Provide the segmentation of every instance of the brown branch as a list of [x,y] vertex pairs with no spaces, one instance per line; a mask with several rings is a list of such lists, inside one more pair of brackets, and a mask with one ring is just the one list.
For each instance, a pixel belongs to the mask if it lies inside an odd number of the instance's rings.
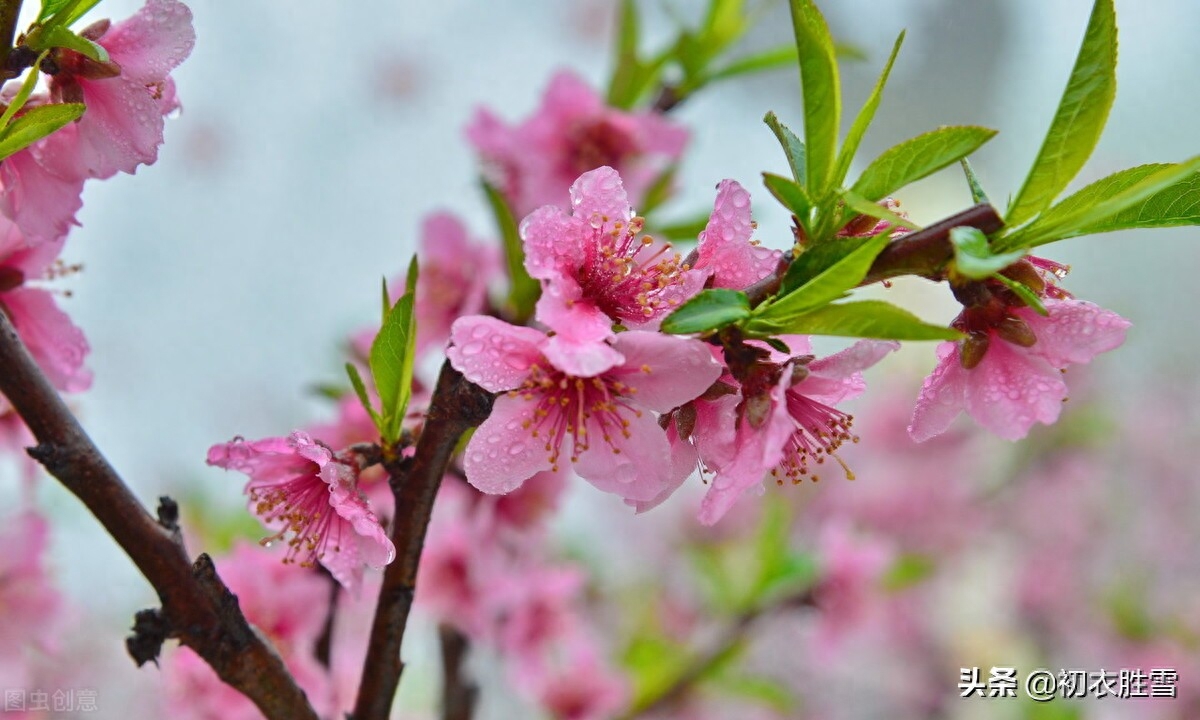
[[469,650],[469,639],[458,630],[442,623],[439,627],[439,639],[442,653],[443,675],[443,683],[442,720],[472,720],[479,687],[463,673],[463,665]]
[[330,668],[333,636],[340,595],[341,585],[324,566],[318,564],[318,573],[330,586],[329,604],[323,628],[315,646],[315,657],[320,664],[327,669]]
[[[22,5],[22,0],[0,0],[0,72],[7,69],[9,57],[13,48],[13,44],[16,34],[16,28]],[[17,74],[9,73],[3,73],[3,78],[14,77]]]
[[482,422],[490,414],[494,396],[468,381],[446,361],[442,367],[412,459],[384,458],[395,499],[394,522],[391,537],[397,551],[397,558],[385,571],[374,618],[354,713],[353,720],[386,720],[403,670],[400,650],[415,591],[417,570],[436,493],[459,440],[466,431]]
[[876,258],[861,285],[865,285],[901,275],[916,275],[938,279],[953,256],[953,247],[949,240],[950,231],[955,227],[964,226],[974,227],[987,234],[994,233],[1004,226],[1003,220],[992,205],[981,203],[922,229],[902,236],[890,243]]
[[235,598],[218,577],[210,559],[202,554],[193,566],[179,541],[172,503],[164,501],[159,510],[162,524],[148,513],[90,439],[29,354],[6,315],[0,311],[0,389],[40,443],[27,451],[87,507],[152,585],[161,601],[162,611],[142,611],[129,649],[155,656],[163,638],[175,637],[198,653],[226,683],[243,693],[269,718],[316,720],[316,715],[275,651],[261,640],[242,616]]

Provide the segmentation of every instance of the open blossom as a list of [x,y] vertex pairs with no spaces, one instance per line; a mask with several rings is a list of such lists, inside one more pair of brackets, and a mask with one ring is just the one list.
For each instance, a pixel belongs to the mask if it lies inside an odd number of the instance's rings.
[[[84,181],[70,160],[46,151],[55,133],[4,159],[0,166],[0,212],[18,226],[29,244],[40,242],[61,240],[76,222],[75,215],[82,205],[81,195]],[[26,108],[37,103],[32,98]]]
[[491,317],[474,316],[455,321],[448,356],[452,365],[470,380],[492,392],[501,392],[488,419],[476,430],[465,452],[464,469],[472,485],[487,493],[507,493],[538,472],[555,469],[569,459],[578,475],[605,491],[638,501],[653,498],[670,479],[670,455],[666,436],[652,413],[665,413],[703,393],[721,372],[704,343],[690,339],[638,331],[619,333],[608,348],[610,361],[586,375],[561,367],[544,353],[550,339],[538,329],[513,326]]
[[[1044,317],[1030,307],[1010,305],[997,317],[973,323],[969,308],[956,322],[970,324],[968,340],[957,343],[942,343],[938,348],[939,363],[923,384],[908,432],[920,442],[944,432],[959,413],[965,411],[985,428],[1008,441],[1024,438],[1034,423],[1052,424],[1057,420],[1068,391],[1061,372],[1071,365],[1086,363],[1100,353],[1115,349],[1123,343],[1130,323],[1119,315],[1088,302],[1075,299],[1047,283],[1042,302],[1048,314]],[[1039,269],[1049,267],[1061,273],[1060,266],[1033,257],[1032,264]],[[964,343],[971,354],[963,356]]]
[[[91,386],[92,373],[82,364],[90,348],[82,332],[58,306],[51,291],[40,286],[41,282],[72,271],[56,259],[65,240],[45,241],[30,246],[16,225],[4,217],[0,217],[0,311],[6,314],[36,362],[55,387],[65,392],[80,392]],[[0,397],[0,412],[8,403]]]
[[693,267],[711,277],[711,287],[722,288],[743,289],[767,276],[776,270],[781,255],[780,251],[764,248],[751,240],[755,226],[751,216],[751,205],[749,192],[734,180],[726,179],[719,184],[714,207],[704,231],[699,235],[695,261]]
[[602,166],[615,167],[625,179],[629,192],[640,205],[645,199],[645,193],[667,168],[679,160],[688,139],[687,131],[655,112],[631,113],[608,107],[599,95],[573,73],[563,71],[553,77],[538,110],[529,119],[512,128],[486,109],[480,109],[466,132],[467,137],[494,172],[494,181],[514,206],[514,213],[519,217],[542,205],[562,203],[564,190],[581,174]]
[[159,146],[163,143],[164,116],[179,106],[170,72],[189,56],[195,41],[191,9],[176,0],[150,0],[130,18],[114,25],[105,20],[84,29],[81,34],[106,48],[111,62],[101,64],[71,50],[58,48],[54,59],[57,69],[50,82],[51,97],[58,102],[84,102],[88,109],[79,121],[50,136],[46,152],[62,164],[73,163],[78,177],[107,178],[118,172],[134,173],[139,165],[155,163]]
[[363,564],[381,568],[395,558],[395,548],[357,487],[355,469],[303,432],[295,432],[286,438],[270,438],[249,442],[238,438],[228,443],[214,445],[208,452],[207,464],[243,472],[251,478],[246,487],[253,511],[267,527],[278,532],[271,540],[287,538],[288,551],[284,561],[310,566],[319,560],[342,585],[354,591],[361,584]]
[[[701,504],[700,521],[710,525],[719,520],[748,489],[758,487],[768,473],[781,484],[786,480],[798,484],[805,476],[817,480],[812,468],[830,458],[844,466],[836,452],[844,442],[855,439],[850,430],[853,418],[834,406],[861,394],[866,388],[860,372],[879,362],[888,353],[899,347],[895,342],[867,340],[828,357],[816,359],[806,356],[759,365],[761,377],[741,386],[729,375],[723,383],[729,391],[712,399],[694,402],[695,421],[691,437],[706,468],[716,473]],[[808,338],[792,336],[786,339],[793,352],[805,352],[810,348]]]
[[543,206],[524,219],[520,229],[525,249],[525,266],[533,278],[543,281],[543,292],[537,306],[537,319],[557,333],[547,351],[565,370],[593,374],[592,365],[610,362],[612,355],[600,341],[611,336],[614,322],[633,328],[651,329],[679,304],[700,289],[704,276],[690,271],[671,247],[640,235],[643,221],[635,216],[620,176],[612,167],[603,167],[580,175],[570,188],[572,210],[569,214],[556,206]]

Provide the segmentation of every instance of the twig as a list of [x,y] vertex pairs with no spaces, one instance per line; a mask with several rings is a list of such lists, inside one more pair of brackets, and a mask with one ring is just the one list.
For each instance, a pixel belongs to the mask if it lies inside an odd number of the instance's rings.
[[218,577],[210,559],[202,554],[193,567],[179,541],[170,502],[162,503],[159,513],[162,523],[148,513],[89,438],[29,354],[6,315],[0,311],[0,388],[40,444],[27,452],[82,501],[153,586],[161,602],[163,610],[139,613],[139,630],[132,642],[147,660],[153,658],[165,637],[175,637],[198,653],[226,683],[243,693],[270,719],[317,719],[303,691],[297,686],[278,655],[249,626],[232,595]]
[[324,625],[316,644],[314,653],[317,660],[322,666],[329,669],[331,660],[332,641],[338,604],[340,596],[341,585],[324,566],[317,564],[318,573],[330,586],[329,604]]
[[397,558],[385,571],[374,618],[353,718],[357,720],[386,720],[403,670],[400,649],[415,590],[418,565],[436,493],[462,433],[482,422],[490,414],[494,396],[468,381],[448,363],[444,363],[411,461],[389,456],[386,448],[384,463],[395,498],[395,515],[391,538],[397,550]]
[[478,695],[478,686],[463,673],[463,665],[469,650],[469,642],[466,636],[451,626],[442,623],[439,627],[439,637],[442,655],[443,673],[443,687],[442,720],[471,720]]
[[890,243],[876,258],[862,284],[866,285],[893,277],[911,274],[936,279],[953,256],[953,247],[949,241],[949,233],[954,227],[965,226],[974,227],[987,234],[998,231],[1004,224],[997,211],[990,204],[979,204],[922,229],[902,236]]
[[[16,28],[22,5],[22,0],[0,0],[0,74],[7,68],[9,56],[13,47],[13,43],[16,33]],[[15,74],[5,73],[3,77],[15,77]]]

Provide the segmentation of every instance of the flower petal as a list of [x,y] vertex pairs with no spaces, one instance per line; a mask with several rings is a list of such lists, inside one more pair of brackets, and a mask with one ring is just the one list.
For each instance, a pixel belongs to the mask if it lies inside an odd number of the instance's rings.
[[976,368],[964,372],[968,379],[965,392],[966,410],[979,424],[1000,437],[1009,440],[1018,440],[1025,437],[1034,423],[1052,424],[1057,420],[1068,391],[1059,370],[1024,349],[1002,341],[993,341]]
[[529,367],[542,360],[541,344],[545,341],[545,334],[532,328],[514,326],[496,318],[485,316],[468,316],[456,320],[451,329],[451,344],[446,353],[453,367],[471,381],[492,392],[501,392],[519,387],[529,374]]
[[669,411],[703,394],[721,375],[723,368],[714,358],[708,346],[698,340],[650,332],[628,331],[617,335],[613,345],[625,358],[624,364],[612,373],[634,390],[633,401],[638,405],[661,413]]
[[121,68],[121,76],[144,86],[153,85],[164,81],[169,73],[189,56],[195,44],[195,32],[192,25],[192,12],[186,5],[176,0],[150,0],[127,20],[116,24],[100,38],[100,42]]
[[583,174],[571,185],[570,194],[575,218],[581,219],[594,228],[612,228],[616,223],[627,224],[634,215],[620,176],[612,167],[603,166]]
[[1065,368],[1069,365],[1086,363],[1100,353],[1110,351],[1123,344],[1127,329],[1132,325],[1129,321],[1115,313],[1089,302],[1071,298],[1061,300],[1047,299],[1043,302],[1049,314],[1046,318],[1029,308],[1022,308],[1015,313],[1024,319],[1036,336],[1038,341],[1027,351],[1043,358],[1051,365],[1059,369]]
[[753,229],[749,193],[735,181],[727,179],[719,183],[716,201],[706,228],[699,235],[696,268],[707,270],[713,275],[713,287],[743,289],[775,271],[781,252],[751,244]]
[[621,433],[610,433],[608,441],[603,440],[604,429],[593,420],[588,425],[589,447],[580,453],[574,467],[577,474],[590,482],[600,490],[613,493],[628,500],[649,501],[660,495],[672,483],[671,451],[664,431],[649,413],[635,414],[626,414],[628,437]]
[[966,371],[960,364],[958,346],[952,342],[942,342],[937,349],[939,360],[931,374],[925,379],[908,428],[909,435],[915,442],[923,442],[944,433],[956,417],[966,408]]
[[815,360],[808,365],[809,375],[796,386],[797,391],[824,404],[833,405],[858,396],[867,388],[861,376],[861,371],[873,366],[889,353],[899,349],[900,343],[893,341],[863,340],[838,353]]
[[57,305],[51,292],[24,286],[2,295],[2,303],[7,309],[12,323],[33,357],[54,386],[66,392],[80,392],[91,386],[92,372],[84,367],[84,360],[91,349],[83,333]]
[[501,494],[514,490],[535,474],[552,468],[550,452],[546,450],[542,439],[533,437],[527,424],[532,422],[537,403],[518,396],[505,395],[497,398],[490,416],[478,427],[467,446],[464,461],[464,470],[470,483],[484,493]]

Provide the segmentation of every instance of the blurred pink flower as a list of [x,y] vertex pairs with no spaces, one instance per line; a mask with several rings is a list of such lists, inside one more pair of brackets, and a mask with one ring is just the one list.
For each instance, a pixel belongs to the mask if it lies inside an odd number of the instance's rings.
[[[465,227],[453,214],[443,212],[427,215],[422,225],[419,255],[420,261],[420,276],[416,289],[415,305],[418,356],[429,349],[441,350],[449,338],[452,322],[459,317],[483,312],[487,304],[487,284],[495,278],[499,269],[500,259],[494,244],[472,242]],[[403,278],[395,290],[403,290]]]
[[878,585],[893,556],[892,548],[883,541],[855,534],[844,522],[833,522],[823,529],[817,544],[822,566],[822,575],[813,591],[814,600],[818,608],[817,623],[814,652],[820,655],[835,648],[842,636],[862,622],[871,604],[879,595]]
[[26,652],[33,647],[44,652],[56,650],[63,627],[64,602],[45,568],[49,529],[45,520],[34,512],[28,511],[0,525],[0,543],[5,549],[0,555],[0,675],[9,687],[25,687],[30,671]]
[[319,560],[342,585],[355,592],[362,581],[363,566],[382,567],[395,558],[394,546],[357,487],[355,470],[305,433],[295,431],[287,438],[270,438],[249,442],[238,438],[228,443],[214,445],[208,452],[207,464],[245,473],[251,478],[246,487],[253,511],[267,527],[278,532],[270,540],[287,538],[288,551],[283,561],[309,567]]
[[465,132],[519,218],[541,205],[561,204],[564,192],[580,174],[608,165],[621,173],[636,204],[644,204],[646,193],[664,171],[680,159],[688,138],[687,131],[654,112],[630,113],[606,106],[602,98],[577,76],[564,70],[553,77],[543,97],[541,106],[531,117],[515,127],[508,126],[487,109],[481,107]]
[[670,456],[666,435],[650,412],[667,412],[703,393],[721,372],[704,343],[690,339],[637,331],[622,332],[605,349],[610,359],[587,375],[563,368],[546,355],[547,335],[536,329],[513,326],[491,317],[473,316],[455,321],[448,356],[453,366],[473,382],[499,395],[489,418],[475,431],[465,452],[464,468],[469,482],[486,493],[507,493],[537,473],[558,468],[563,446],[569,441],[569,457],[577,474],[604,491],[637,501],[655,497],[669,480]]
[[557,663],[546,664],[542,663],[523,665],[517,674],[517,682],[554,720],[605,720],[618,716],[629,700],[629,688],[626,679],[602,663],[592,642],[582,634],[576,634],[564,643]]

